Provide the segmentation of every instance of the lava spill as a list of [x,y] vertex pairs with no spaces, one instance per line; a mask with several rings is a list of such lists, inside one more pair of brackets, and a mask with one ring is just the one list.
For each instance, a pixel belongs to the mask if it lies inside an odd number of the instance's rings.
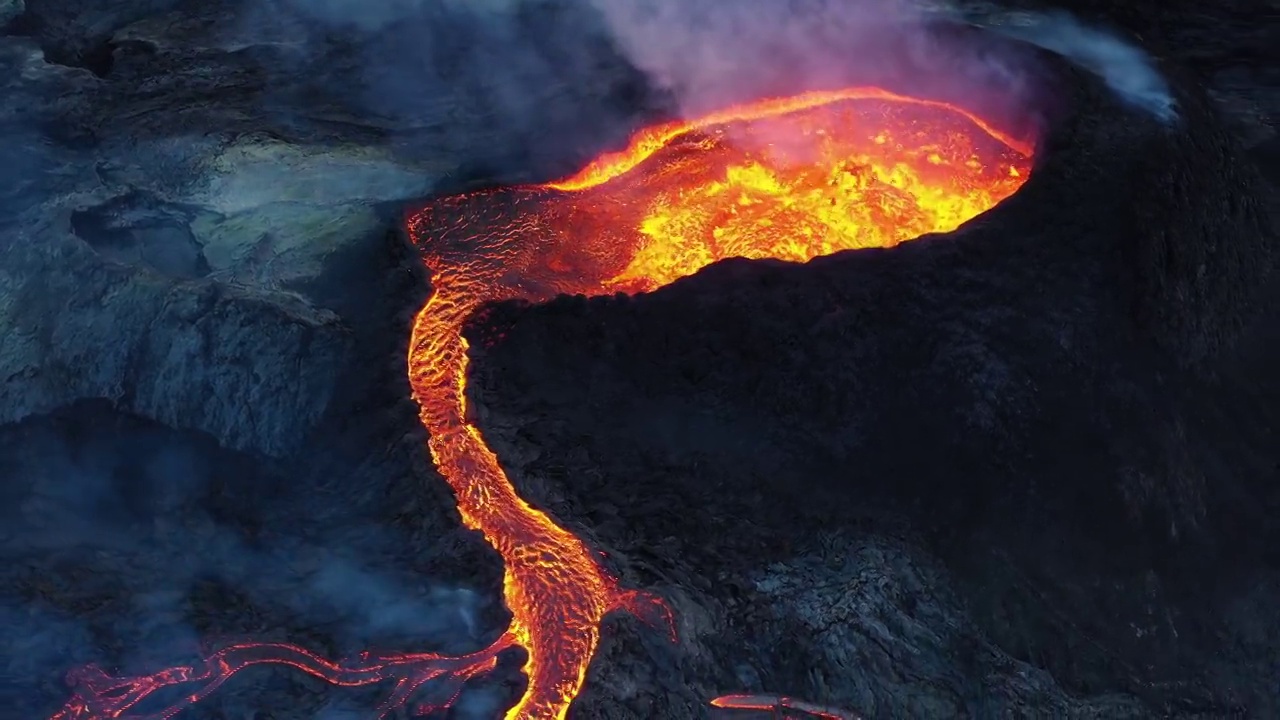
[[[468,413],[466,321],[487,304],[511,299],[542,303],[558,295],[650,291],[724,258],[737,257],[803,261],[842,250],[892,246],[923,234],[950,231],[1017,191],[1030,170],[1032,148],[957,107],[873,89],[854,89],[767,100],[640,131],[623,151],[604,155],[572,177],[543,185],[488,190],[436,200],[407,217],[407,230],[431,274],[432,294],[415,319],[408,357],[408,373],[436,467],[453,490],[464,525],[480,532],[505,561],[504,599],[513,617],[509,628],[492,646],[456,658],[431,654],[371,655],[332,662],[295,646],[265,642],[231,645],[208,656],[200,665],[167,669],[144,677],[116,678],[93,666],[69,674],[73,696],[53,720],[161,720],[202,699],[242,668],[264,664],[287,665],[339,686],[390,684],[381,715],[405,706],[429,680],[444,685],[439,694],[454,697],[466,681],[493,669],[501,652],[518,647],[526,652],[527,690],[505,716],[510,719],[564,718],[582,686],[606,614],[624,610],[674,634],[673,615],[658,596],[622,587],[584,542],[520,497]],[[180,690],[180,699],[145,711],[143,702],[163,689]],[[724,696],[718,704],[733,708],[736,696]]]
[[726,695],[711,700],[711,706],[728,710],[738,710],[758,713],[769,713],[769,717],[783,720],[862,720],[861,717],[849,712],[831,708],[822,707],[784,696],[760,695]]

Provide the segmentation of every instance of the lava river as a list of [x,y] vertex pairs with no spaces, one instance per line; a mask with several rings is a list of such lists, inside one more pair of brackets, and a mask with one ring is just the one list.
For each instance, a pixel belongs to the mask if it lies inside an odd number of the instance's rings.
[[[391,688],[379,710],[384,715],[408,703],[425,682],[440,683],[440,696],[455,696],[464,682],[495,667],[499,652],[518,647],[526,652],[527,689],[506,718],[564,718],[583,684],[606,614],[624,610],[674,634],[672,614],[656,595],[621,587],[585,543],[520,497],[467,411],[468,346],[463,326],[485,304],[507,300],[544,302],[558,295],[648,292],[724,258],[737,257],[803,261],[842,250],[891,246],[927,233],[950,231],[1017,191],[1030,171],[1032,149],[957,107],[866,88],[811,93],[732,107],[704,117],[652,127],[636,134],[625,149],[602,156],[574,176],[554,183],[489,190],[435,200],[408,217],[408,232],[431,274],[432,294],[414,322],[407,367],[433,461],[453,490],[464,525],[480,532],[505,561],[504,598],[513,621],[496,643],[469,656],[367,654],[335,663],[292,645],[250,642],[226,646],[197,665],[172,668],[142,677],[116,678],[93,666],[71,673],[73,696],[53,720],[165,719],[205,697],[234,673],[251,665],[282,663],[341,686],[387,682]],[[182,686],[181,699],[144,710],[154,692]],[[731,695],[716,704],[734,706]]]

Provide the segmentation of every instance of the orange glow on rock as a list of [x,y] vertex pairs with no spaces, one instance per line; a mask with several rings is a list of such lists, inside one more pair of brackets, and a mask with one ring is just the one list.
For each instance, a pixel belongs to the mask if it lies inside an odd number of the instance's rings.
[[[926,233],[950,231],[1014,193],[1028,176],[1032,149],[959,108],[872,89],[853,89],[766,100],[644,130],[622,151],[603,155],[573,177],[549,184],[484,191],[435,200],[407,218],[408,233],[431,273],[432,294],[414,320],[407,370],[435,464],[454,492],[463,524],[482,533],[505,561],[504,597],[513,619],[507,632],[490,647],[463,658],[419,654],[331,663],[294,646],[263,644],[236,645],[209,657],[201,668],[175,668],[143,678],[115,680],[92,668],[71,677],[76,695],[54,719],[166,718],[211,691],[243,666],[266,663],[290,665],[336,684],[353,685],[395,679],[395,690],[380,710],[385,714],[404,703],[426,681],[461,683],[492,668],[500,651],[519,646],[526,651],[527,690],[505,716],[510,719],[563,718],[583,684],[606,614],[627,611],[674,634],[674,617],[658,596],[621,587],[584,542],[520,497],[468,413],[468,350],[464,323],[486,304],[508,300],[544,302],[558,295],[650,291],[727,257],[768,258],[801,261],[847,249],[891,246]],[[129,715],[130,708],[157,689],[184,682],[199,685],[186,701],[156,715]]]
[[714,707],[727,710],[738,710],[756,713],[770,712],[770,717],[783,719],[828,720],[862,720],[861,716],[848,712],[822,707],[784,696],[764,695],[725,695],[713,699],[710,704]]

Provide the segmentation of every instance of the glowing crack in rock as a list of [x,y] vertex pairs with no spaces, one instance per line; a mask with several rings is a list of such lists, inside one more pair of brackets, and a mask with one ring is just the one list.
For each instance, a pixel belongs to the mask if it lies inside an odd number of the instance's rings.
[[[737,257],[803,261],[842,250],[891,246],[923,234],[950,231],[1014,193],[1029,175],[1032,149],[957,107],[873,89],[850,89],[765,100],[641,131],[620,152],[605,154],[572,177],[554,183],[489,190],[434,200],[407,218],[407,232],[431,274],[432,293],[414,322],[408,358],[408,373],[435,465],[454,492],[462,522],[483,535],[505,561],[504,598],[513,620],[495,643],[470,655],[451,657],[432,654],[362,655],[335,663],[293,645],[249,642],[225,647],[194,666],[172,668],[141,677],[115,678],[92,666],[70,673],[73,696],[53,720],[161,720],[199,701],[244,667],[265,664],[290,666],[336,685],[354,686],[388,682],[392,688],[377,711],[383,715],[406,705],[426,682],[440,683],[444,696],[455,696],[465,682],[494,668],[501,651],[523,648],[527,689],[505,716],[512,719],[564,718],[580,690],[598,644],[602,620],[612,612],[626,611],[675,634],[672,613],[657,595],[622,587],[584,542],[520,497],[468,412],[466,322],[486,304],[508,300],[545,302],[559,295],[648,292],[724,258]],[[180,687],[185,694],[165,708],[142,711],[140,703],[162,689]],[[735,696],[724,696],[719,704],[732,707]]]
[[784,720],[863,720],[861,716],[845,710],[819,706],[789,697],[772,695],[725,695],[711,700],[711,706],[727,710],[738,710],[759,713],[769,713],[771,718],[778,718]]

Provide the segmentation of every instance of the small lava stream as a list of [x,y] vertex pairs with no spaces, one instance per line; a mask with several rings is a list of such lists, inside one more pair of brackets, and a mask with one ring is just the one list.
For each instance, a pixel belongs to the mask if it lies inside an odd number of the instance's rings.
[[[93,666],[70,673],[73,696],[53,720],[161,720],[203,699],[241,668],[263,664],[288,665],[334,684],[352,686],[386,682],[392,687],[378,712],[384,715],[409,703],[424,682],[441,683],[441,695],[455,697],[467,680],[493,669],[501,652],[518,647],[526,652],[527,689],[505,716],[513,720],[564,718],[582,686],[607,614],[626,611],[674,635],[675,618],[659,596],[622,587],[583,541],[520,497],[467,410],[469,349],[463,328],[489,303],[511,300],[539,303],[561,295],[649,292],[721,259],[736,257],[803,261],[842,250],[891,246],[923,234],[950,231],[1017,191],[1030,171],[1032,148],[957,107],[866,88],[811,93],[728,108],[702,118],[653,127],[636,134],[624,150],[602,156],[574,176],[555,183],[488,190],[434,200],[407,218],[409,235],[431,273],[432,293],[414,322],[408,358],[408,373],[435,465],[454,492],[463,523],[481,533],[505,561],[504,597],[512,625],[494,644],[470,655],[450,657],[424,653],[380,656],[365,654],[335,663],[292,645],[253,642],[227,646],[197,665],[172,668],[142,677],[116,678]],[[153,693],[181,687],[184,695],[161,708]],[[446,706],[417,708],[423,714]],[[718,705],[735,706],[728,695]]]

